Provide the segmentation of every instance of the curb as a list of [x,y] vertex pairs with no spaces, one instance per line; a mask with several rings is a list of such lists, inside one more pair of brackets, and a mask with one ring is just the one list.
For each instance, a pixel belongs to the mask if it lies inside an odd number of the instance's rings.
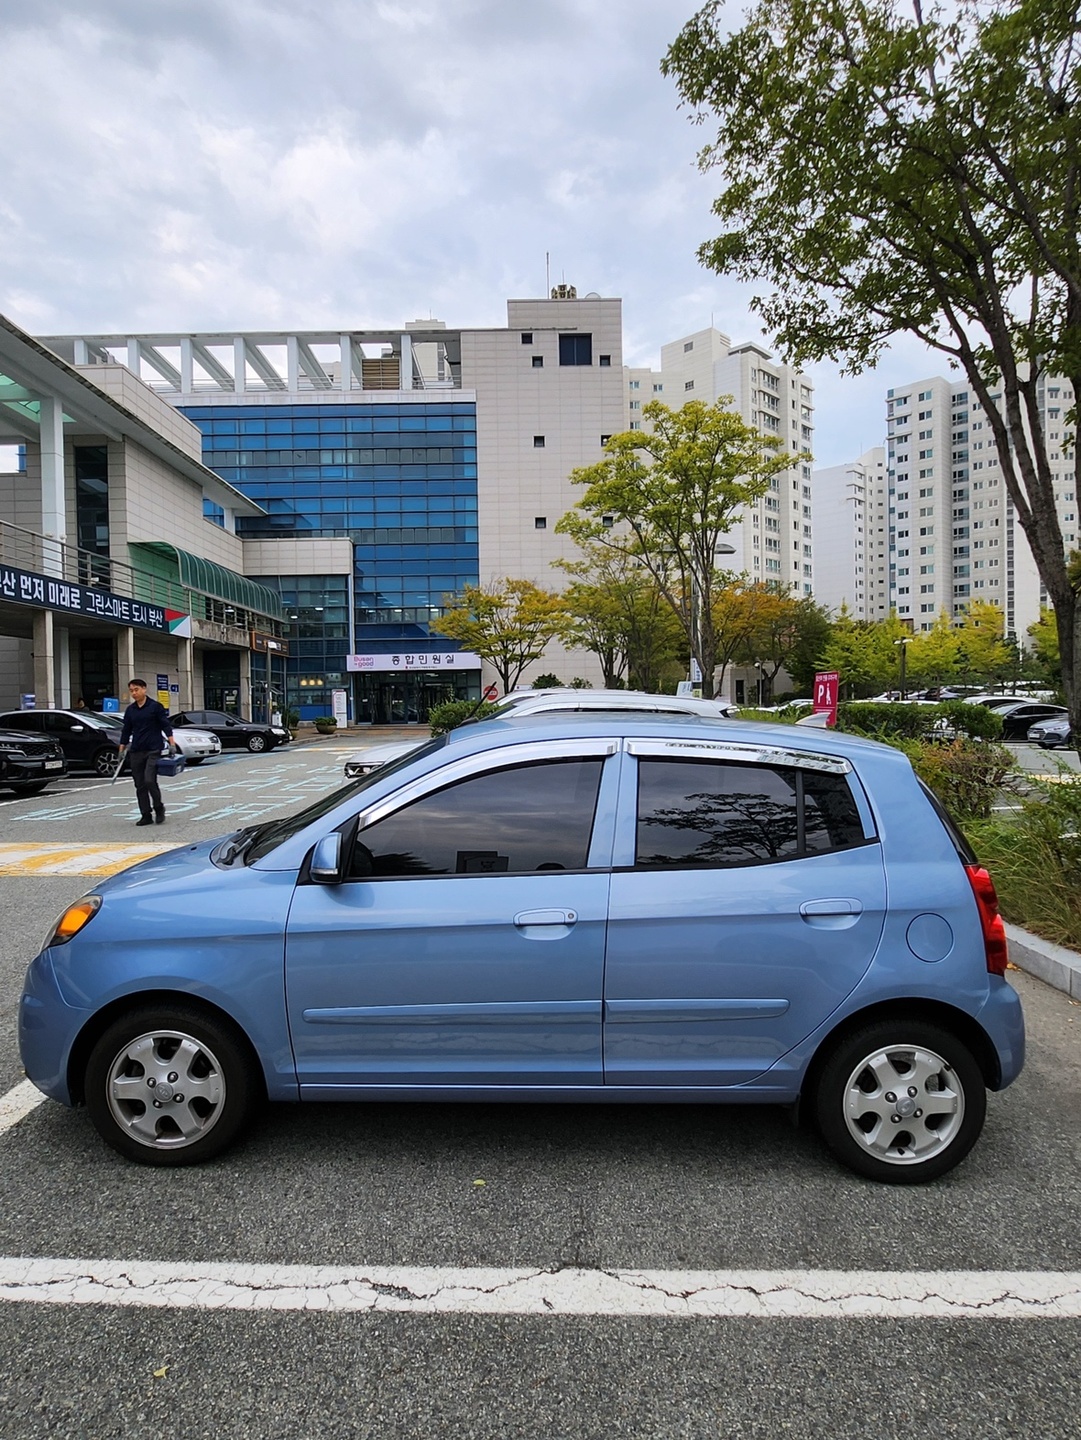
[[1014,925],[1005,923],[1011,961],[1021,969],[1077,1000],[1081,1001],[1081,954],[1062,946],[1056,945]]

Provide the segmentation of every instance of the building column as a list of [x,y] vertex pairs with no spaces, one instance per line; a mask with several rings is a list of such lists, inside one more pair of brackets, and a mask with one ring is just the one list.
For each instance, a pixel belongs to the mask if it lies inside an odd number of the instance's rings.
[[38,709],[56,708],[54,637],[53,612],[48,610],[35,612],[33,624],[33,663],[35,704]]
[[42,567],[47,574],[63,575],[63,553],[60,547],[66,542],[66,511],[63,412],[59,399],[53,396],[42,396],[40,400],[40,447],[42,531],[46,539],[43,545]]
[[347,393],[352,389],[353,377],[353,350],[351,334],[339,333],[340,367],[340,390]]
[[135,636],[133,627],[124,627],[118,633],[117,641],[118,687],[118,695],[122,698],[127,692],[127,684],[135,675]]
[[54,633],[55,637],[56,671],[59,708],[70,708],[72,702],[70,654],[70,631],[66,628],[56,628]]
[[240,720],[252,720],[252,652],[248,649],[241,649],[240,654]]
[[188,395],[194,393],[193,364],[193,343],[191,337],[182,337],[180,345],[181,394]]
[[184,711],[197,708],[194,693],[194,642],[192,638],[181,638],[178,642],[178,656],[177,663],[179,683],[179,710]]
[[399,389],[404,390],[410,390],[414,389],[412,342],[412,337],[408,334],[402,334],[400,348],[400,366]]

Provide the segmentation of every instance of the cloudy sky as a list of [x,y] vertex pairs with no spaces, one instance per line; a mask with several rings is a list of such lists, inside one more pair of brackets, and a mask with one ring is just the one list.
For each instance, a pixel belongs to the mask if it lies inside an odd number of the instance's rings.
[[[0,0],[4,92],[0,115],[0,310],[33,333],[387,325],[431,315],[457,326],[505,324],[505,298],[543,295],[547,251],[553,280],[623,298],[626,362],[657,365],[661,344],[712,322],[736,341],[765,338],[747,308],[750,291],[703,271],[694,251],[712,232],[709,206],[717,178],[699,175],[693,162],[703,135],[677,107],[674,86],[658,72],[663,51],[695,9],[694,0],[32,0]],[[941,369],[919,346],[902,341],[875,374],[843,382],[830,367],[818,368],[817,464],[841,463],[882,439],[884,390]]]

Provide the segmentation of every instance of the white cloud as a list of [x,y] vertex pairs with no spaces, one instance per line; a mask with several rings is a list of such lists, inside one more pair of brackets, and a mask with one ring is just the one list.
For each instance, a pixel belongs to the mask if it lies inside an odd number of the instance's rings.
[[[693,166],[700,135],[677,109],[674,89],[657,68],[664,50],[696,8],[695,0],[328,0],[72,0],[0,1],[5,92],[0,114],[0,245],[5,256],[0,310],[37,333],[101,329],[380,325],[431,312],[453,324],[501,324],[506,296],[543,293],[545,252],[550,252],[553,277],[624,298],[627,357],[636,363],[657,363],[661,343],[713,321],[735,339],[763,338],[747,307],[749,289],[703,272],[694,252],[714,229],[709,207],[715,182]],[[884,376],[843,393],[825,368],[818,377],[820,458],[844,459],[880,434]]]

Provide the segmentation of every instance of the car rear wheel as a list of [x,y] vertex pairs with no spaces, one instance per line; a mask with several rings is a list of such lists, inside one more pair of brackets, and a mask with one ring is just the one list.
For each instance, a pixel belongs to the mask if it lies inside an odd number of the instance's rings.
[[119,1018],[101,1035],[90,1056],[85,1077],[86,1106],[97,1131],[109,1145],[130,1160],[152,1166],[178,1166],[200,1163],[217,1155],[231,1143],[251,1113],[258,1091],[253,1065],[243,1045],[229,1027],[207,1015],[180,1006],[136,1008]]
[[247,741],[247,749],[252,753],[259,753],[265,751],[268,747],[267,737],[261,734],[252,734]]
[[966,1157],[982,1131],[987,1106],[983,1074],[969,1049],[950,1031],[922,1021],[897,1019],[868,1026],[841,1041],[827,1059],[819,1077],[815,1102],[820,1132],[834,1155],[852,1170],[870,1178],[894,1184],[922,1183],[941,1177]]

